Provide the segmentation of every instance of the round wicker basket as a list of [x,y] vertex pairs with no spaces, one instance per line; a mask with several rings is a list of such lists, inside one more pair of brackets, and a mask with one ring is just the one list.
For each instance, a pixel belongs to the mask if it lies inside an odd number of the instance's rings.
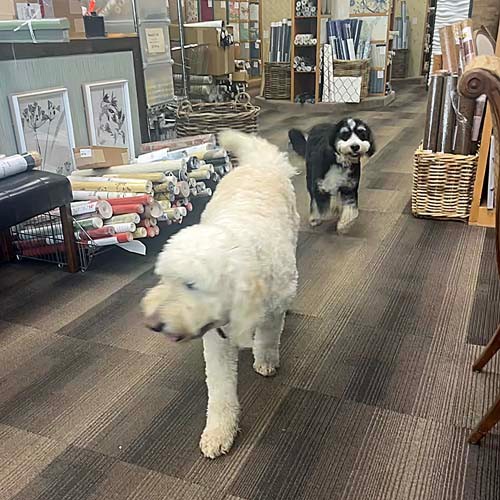
[[220,103],[196,103],[194,104],[187,100],[181,102],[177,110],[177,135],[180,137],[203,134],[208,132],[215,133],[228,128],[240,130],[249,133],[256,133],[258,128],[258,118],[260,111],[260,107],[252,105],[250,97],[247,93],[242,93],[237,96],[235,101]]

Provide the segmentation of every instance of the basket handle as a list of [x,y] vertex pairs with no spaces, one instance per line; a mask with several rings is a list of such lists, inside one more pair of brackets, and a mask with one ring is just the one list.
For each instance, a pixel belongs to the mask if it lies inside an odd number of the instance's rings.
[[179,103],[177,110],[177,117],[180,117],[182,113],[183,114],[188,114],[193,112],[193,110],[192,103],[187,99],[185,99]]
[[235,102],[238,103],[253,107],[253,104],[252,104],[250,95],[246,92],[240,92],[242,93],[238,93],[235,97]]

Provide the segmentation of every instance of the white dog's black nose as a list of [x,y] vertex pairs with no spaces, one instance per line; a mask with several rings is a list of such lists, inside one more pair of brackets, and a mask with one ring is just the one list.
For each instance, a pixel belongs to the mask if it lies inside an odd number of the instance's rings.
[[149,329],[155,332],[162,332],[165,326],[165,323],[161,322],[157,322],[159,323],[149,324],[147,325]]
[[354,152],[358,152],[360,149],[360,145],[358,144],[352,144],[351,146],[351,150]]

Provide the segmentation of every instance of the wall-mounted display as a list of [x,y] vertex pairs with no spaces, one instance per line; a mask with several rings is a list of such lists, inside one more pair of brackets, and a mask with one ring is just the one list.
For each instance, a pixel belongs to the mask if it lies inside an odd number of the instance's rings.
[[75,145],[67,88],[62,88],[33,91],[10,95],[10,103],[19,154],[28,151],[38,151],[42,158],[41,170],[67,175],[74,169],[74,162],[73,149]]
[[90,145],[121,147],[128,148],[130,158],[135,158],[134,143],[130,105],[129,85],[126,79],[102,82],[91,83],[83,85],[89,135]]

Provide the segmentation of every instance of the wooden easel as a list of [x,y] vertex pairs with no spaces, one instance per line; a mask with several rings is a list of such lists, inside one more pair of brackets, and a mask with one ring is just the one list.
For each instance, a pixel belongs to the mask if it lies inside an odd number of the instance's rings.
[[[495,228],[495,209],[489,210],[485,205],[481,204],[484,184],[487,178],[486,174],[493,126],[490,106],[488,102],[487,106],[481,138],[479,153],[478,163],[469,220],[469,224],[478,226]],[[496,44],[495,55],[500,57],[500,27],[499,29]]]

